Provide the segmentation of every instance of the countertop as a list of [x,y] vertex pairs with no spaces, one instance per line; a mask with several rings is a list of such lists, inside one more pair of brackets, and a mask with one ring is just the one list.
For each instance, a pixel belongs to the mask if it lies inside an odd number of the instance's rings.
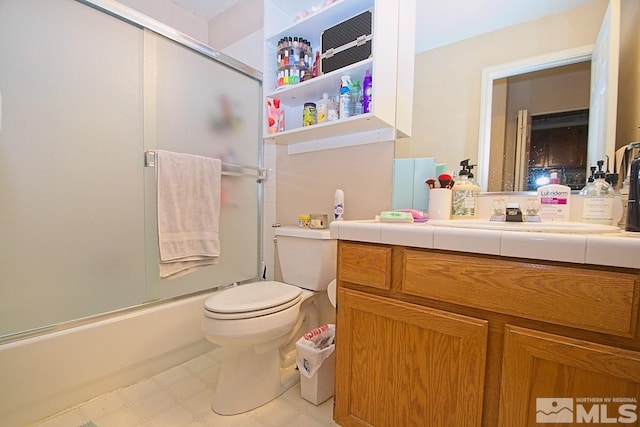
[[385,223],[372,220],[361,221],[335,221],[330,224],[331,237],[342,240],[398,245],[418,248],[437,249],[511,257],[630,268],[640,270],[640,233],[620,231],[615,233],[597,234],[530,232],[481,229],[469,229],[435,226],[428,223]]

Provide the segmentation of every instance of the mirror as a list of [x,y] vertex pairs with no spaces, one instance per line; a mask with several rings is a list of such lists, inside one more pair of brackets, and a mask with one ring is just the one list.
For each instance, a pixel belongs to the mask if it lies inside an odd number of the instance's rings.
[[[412,137],[396,140],[395,158],[435,157],[437,163],[445,163],[447,171],[457,172],[459,161],[470,157],[472,163],[478,162],[480,166],[475,169],[477,178],[484,176],[483,192],[487,190],[490,144],[479,142],[482,135],[489,142],[487,134],[490,127],[483,127],[492,113],[486,106],[481,118],[481,106],[487,104],[487,94],[493,79],[505,78],[510,74],[519,74],[558,66],[590,61],[596,39],[608,5],[608,0],[598,0],[572,10],[530,21],[422,52],[416,55]],[[622,0],[620,70],[620,90],[618,94],[617,116],[612,123],[617,123],[616,138],[618,147],[638,139],[637,129],[640,124],[640,84],[638,80],[640,41],[640,2]],[[605,154],[601,144],[600,158]],[[590,158],[597,158],[598,154],[592,154]]]
[[[527,187],[526,165],[530,163],[531,157],[529,153],[527,138],[523,138],[521,150],[519,138],[516,138],[518,110],[531,107],[534,103],[534,94],[544,99],[532,110],[551,112],[589,107],[589,82],[585,81],[584,68],[587,68],[587,80],[589,76],[588,70],[592,55],[592,45],[578,48],[483,69],[480,120],[480,132],[478,153],[479,175],[478,183],[484,191],[525,191],[533,189]],[[563,93],[565,102],[556,102],[553,93],[546,97],[539,94],[545,87],[562,86],[554,88],[558,91],[567,87],[571,81],[580,83]],[[522,76],[531,76],[523,93],[515,103],[516,109],[509,107],[516,96],[515,84],[510,83],[511,79]],[[564,165],[553,165],[562,171],[565,169]],[[575,152],[575,157],[580,157],[584,154]],[[537,93],[530,93],[526,90],[534,89]],[[536,74],[541,78],[535,79]],[[567,101],[570,96],[573,100]],[[547,72],[547,77],[542,72]],[[564,178],[562,173],[558,175]]]

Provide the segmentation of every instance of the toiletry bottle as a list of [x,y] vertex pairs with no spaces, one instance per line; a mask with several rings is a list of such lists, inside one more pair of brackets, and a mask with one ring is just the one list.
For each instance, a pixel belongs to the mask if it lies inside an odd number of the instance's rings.
[[583,201],[582,222],[611,225],[613,221],[614,193],[614,188],[605,180],[606,174],[602,169],[604,161],[600,160],[597,162],[598,170],[594,174],[593,183],[587,185],[580,192]]
[[565,185],[560,184],[557,172],[551,172],[550,184],[540,186],[537,191],[540,209],[540,218],[542,222],[557,221],[570,221],[570,204],[571,188]]
[[368,113],[371,111],[372,103],[372,77],[369,70],[367,69],[364,76],[363,81],[363,108],[362,113]]
[[351,102],[352,110],[352,115],[358,115],[362,114],[363,110],[362,97],[362,89],[358,80],[354,80],[351,85],[352,103]]
[[336,189],[334,196],[334,220],[340,221],[343,220],[344,208],[344,192],[340,189]]
[[323,95],[322,99],[319,100],[317,104],[317,122],[320,123],[326,121],[327,121],[328,112],[329,106],[329,101],[328,94],[325,92]]
[[629,191],[627,209],[627,214],[625,230],[633,232],[640,232],[640,155],[631,162],[629,180]]
[[477,197],[480,191],[480,187],[472,183],[468,177],[469,175],[468,166],[469,158],[460,162],[462,168],[452,188],[452,200],[451,219],[475,219],[477,203]]
[[351,94],[351,79],[349,75],[345,75],[341,77],[341,83],[339,103],[339,118],[343,119],[351,116],[352,103]]

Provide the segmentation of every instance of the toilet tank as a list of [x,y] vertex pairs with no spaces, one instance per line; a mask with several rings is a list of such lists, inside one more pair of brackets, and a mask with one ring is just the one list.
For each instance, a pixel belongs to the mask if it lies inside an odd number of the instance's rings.
[[326,290],[328,285],[336,276],[336,268],[337,240],[331,238],[329,229],[313,229],[289,226],[275,228],[274,234],[277,238],[277,243],[279,262],[284,282],[296,286],[314,291]]

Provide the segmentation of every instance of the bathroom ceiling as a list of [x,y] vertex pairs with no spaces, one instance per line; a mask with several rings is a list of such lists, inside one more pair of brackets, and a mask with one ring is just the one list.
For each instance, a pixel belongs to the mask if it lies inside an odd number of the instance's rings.
[[[530,20],[572,9],[599,0],[445,0],[416,0],[416,17],[417,21],[416,48],[417,53]],[[172,0],[177,4],[209,21],[217,15],[241,2],[261,1],[263,0]],[[293,13],[301,9],[300,0],[277,0],[277,3]],[[321,0],[315,2],[321,5]]]

